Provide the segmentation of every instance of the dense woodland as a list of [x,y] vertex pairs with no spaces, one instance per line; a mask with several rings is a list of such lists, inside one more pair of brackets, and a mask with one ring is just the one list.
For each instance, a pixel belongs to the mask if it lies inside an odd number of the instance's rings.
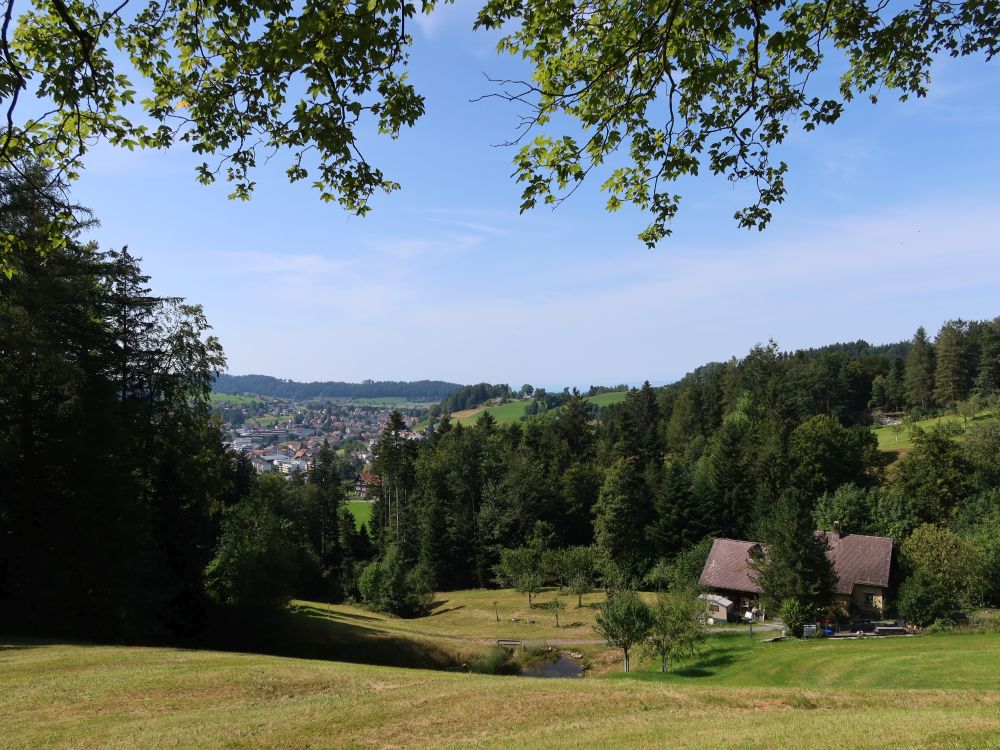
[[280,606],[294,596],[324,600],[352,599],[405,616],[426,611],[435,590],[511,585],[529,596],[550,584],[578,593],[600,585],[610,589],[677,587],[696,578],[711,536],[762,539],[783,567],[761,571],[775,604],[792,598],[814,611],[828,602],[828,573],[812,545],[812,530],[840,522],[846,532],[892,536],[900,552],[899,612],[919,623],[946,617],[955,609],[1000,599],[1000,420],[988,416],[950,430],[912,431],[913,449],[892,465],[870,429],[873,411],[906,412],[909,418],[941,411],[996,415],[1000,382],[1000,320],[946,323],[933,338],[920,328],[910,343],[876,348],[862,342],[788,354],[762,344],[740,359],[704,366],[674,385],[656,389],[645,384],[599,414],[577,392],[565,392],[543,413],[513,425],[498,425],[487,412],[470,428],[441,417],[423,440],[407,440],[399,414],[393,416],[375,447],[372,528],[358,530],[344,504],[347,472],[325,448],[308,477],[256,476],[243,456],[225,452],[208,402],[212,383],[225,361],[199,306],[152,295],[138,262],[126,249],[105,251],[81,240],[86,214],[60,247],[38,253],[49,227],[46,206],[16,178],[1,176],[0,232],[19,238],[10,276],[0,277],[0,613],[8,627],[130,640],[191,638],[227,608]]
[[367,380],[361,383],[331,382],[300,382],[261,375],[233,375],[221,373],[214,384],[214,389],[224,393],[245,393],[299,401],[312,399],[331,398],[357,399],[401,396],[416,401],[439,401],[462,386],[458,384],[428,380],[409,382]]

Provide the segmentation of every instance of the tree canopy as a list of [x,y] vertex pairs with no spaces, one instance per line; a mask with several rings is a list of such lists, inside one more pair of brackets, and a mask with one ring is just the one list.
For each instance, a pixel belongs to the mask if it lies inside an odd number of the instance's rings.
[[[565,0],[486,0],[478,13],[475,28],[507,30],[498,51],[522,56],[533,70],[529,81],[502,81],[494,94],[526,106],[514,161],[516,179],[524,185],[521,209],[560,202],[593,171],[615,164],[603,177],[610,211],[632,202],[653,218],[639,237],[651,247],[668,234],[681,200],[672,184],[703,171],[751,184],[754,200],[734,215],[740,226],[764,228],[784,196],[787,165],[772,154],[798,122],[805,130],[836,121],[852,98],[888,90],[904,98],[925,95],[935,57],[996,54],[1000,18],[995,3],[849,0],[693,0]],[[101,140],[123,148],[166,148],[181,142],[203,157],[196,178],[207,185],[221,176],[233,185],[231,198],[249,199],[258,163],[280,152],[290,181],[310,180],[322,198],[363,216],[375,191],[391,192],[400,186],[366,158],[359,134],[367,126],[392,139],[424,114],[424,99],[406,79],[410,23],[417,12],[433,12],[436,0],[346,0],[342,2],[230,2],[38,0],[19,13],[14,0],[6,0],[0,35],[0,95],[7,120],[0,141],[0,169],[20,169],[26,160],[39,160],[55,186],[78,175],[88,149]],[[818,74],[830,57],[847,62],[835,89],[825,90]],[[72,216],[65,194],[49,237],[55,242]],[[571,132],[557,136],[548,130],[567,116]],[[5,234],[0,250],[8,251],[20,239]]]

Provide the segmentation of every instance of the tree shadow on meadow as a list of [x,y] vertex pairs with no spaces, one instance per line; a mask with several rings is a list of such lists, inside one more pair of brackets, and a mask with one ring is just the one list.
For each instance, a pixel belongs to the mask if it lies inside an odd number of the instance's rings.
[[[372,665],[447,670],[459,669],[464,660],[461,654],[430,641],[398,634],[379,629],[377,624],[380,618],[310,606],[299,606],[279,611],[220,610],[213,615],[212,623],[198,646],[228,651],[242,651],[300,658],[330,660]],[[357,621],[373,623],[366,626]]]

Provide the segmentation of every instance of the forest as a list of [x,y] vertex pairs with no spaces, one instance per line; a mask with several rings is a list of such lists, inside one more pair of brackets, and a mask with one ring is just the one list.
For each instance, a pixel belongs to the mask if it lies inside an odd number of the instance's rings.
[[414,401],[439,401],[460,387],[459,384],[427,380],[410,382],[388,381],[365,381],[361,383],[331,382],[300,382],[261,375],[235,375],[220,373],[214,385],[215,390],[225,393],[246,393],[302,401],[310,399],[333,398],[356,399],[402,396]]
[[[138,260],[126,249],[103,250],[81,238],[93,219],[84,211],[58,247],[47,246],[50,216],[19,176],[0,174],[0,231],[20,239],[0,289],[0,615],[11,629],[140,642],[194,639],[227,609],[281,607],[294,597],[325,601],[354,600],[404,617],[427,611],[435,591],[508,585],[530,596],[545,585],[576,591],[672,587],[695,580],[712,536],[762,540],[788,552],[784,591],[819,609],[825,602],[806,550],[815,530],[841,523],[846,532],[890,536],[896,543],[902,580],[893,607],[919,624],[948,618],[956,609],[1000,600],[1000,320],[946,322],[933,338],[921,327],[909,342],[879,347],[860,342],[786,354],[772,341],[727,362],[705,365],[672,386],[632,388],[623,402],[597,412],[578,392],[567,392],[542,413],[512,425],[499,425],[485,412],[472,428],[452,423],[445,408],[421,440],[406,439],[399,414],[392,416],[374,449],[371,526],[358,529],[344,502],[350,479],[332,451],[324,448],[307,476],[255,475],[245,457],[224,450],[210,404],[211,386],[226,362],[200,306],[153,295]],[[911,430],[913,449],[900,456],[880,450],[870,424],[877,415],[909,420],[946,412],[968,415],[969,425]]]

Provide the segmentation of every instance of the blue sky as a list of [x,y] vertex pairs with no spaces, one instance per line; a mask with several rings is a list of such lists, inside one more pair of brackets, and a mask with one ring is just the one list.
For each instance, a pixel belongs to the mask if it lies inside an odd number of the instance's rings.
[[248,203],[229,202],[225,183],[205,188],[194,182],[195,157],[180,148],[161,154],[94,149],[75,193],[103,222],[93,235],[103,246],[129,245],[153,279],[153,290],[203,304],[236,374],[261,373],[301,380],[432,379],[555,386],[672,381],[703,362],[742,355],[754,344],[774,337],[785,350],[859,338],[878,343],[908,338],[921,323],[934,332],[946,318],[992,318],[1000,313],[1000,188],[1000,78],[995,67],[977,60],[943,60],[935,69],[929,98],[902,104],[885,95],[876,107],[860,101],[835,126],[809,134],[795,132],[779,155],[790,163],[789,196],[764,234],[739,229],[731,219],[746,193],[715,177],[682,183],[684,198],[674,234],[651,252],[634,238],[648,220],[633,209],[607,215],[597,179],[560,207],[518,215],[520,188],[510,179],[512,151],[492,146],[513,135],[517,112],[502,101],[469,101],[492,90],[484,76],[526,75],[518,61],[496,57],[494,36],[470,31],[474,2],[443,8],[415,28],[410,76],[427,101],[427,115],[394,143],[373,137],[363,143],[367,156],[403,189],[373,202],[374,211],[362,220],[321,201],[308,185],[286,183],[280,161],[258,171],[256,196]]

